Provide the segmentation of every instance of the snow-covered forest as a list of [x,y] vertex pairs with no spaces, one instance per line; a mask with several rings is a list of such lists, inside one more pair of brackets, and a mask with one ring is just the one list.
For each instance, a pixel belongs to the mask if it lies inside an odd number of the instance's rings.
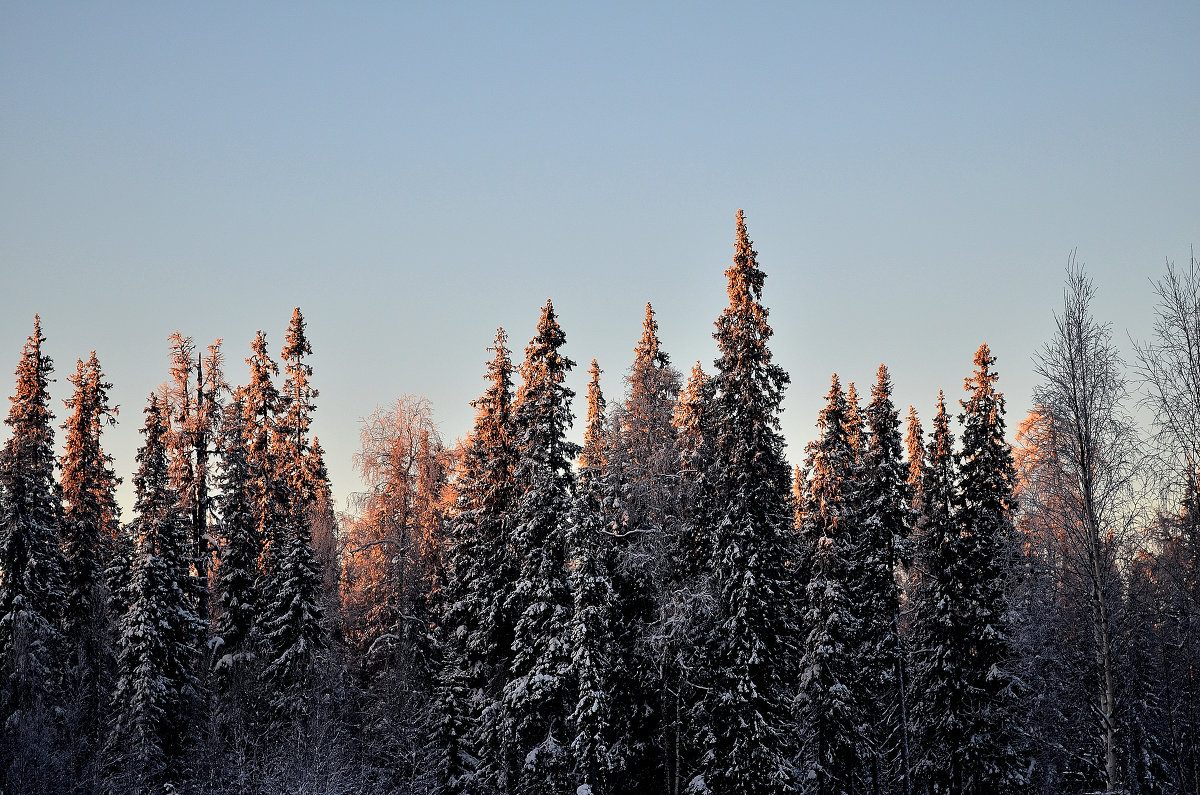
[[[772,358],[766,277],[739,211],[726,307],[715,323],[716,362],[683,370],[662,347],[651,305],[627,370],[591,368],[586,396],[569,389],[564,326],[548,300],[522,356],[501,329],[480,361],[484,381],[471,434],[455,446],[440,437],[428,401],[407,395],[365,420],[357,466],[366,486],[347,515],[336,514],[322,447],[310,430],[319,397],[304,317],[296,308],[277,354],[262,331],[251,341],[246,385],[226,383],[226,348],[172,335],[170,372],[145,403],[136,472],[116,472],[103,440],[117,419],[98,355],[77,361],[65,407],[51,406],[47,385],[55,373],[38,320],[20,355],[0,464],[0,790],[6,793],[364,793],[556,795],[802,793],[1200,793],[1200,263],[1168,267],[1156,280],[1156,328],[1128,364],[1118,357],[1111,327],[1091,312],[1095,288],[1081,265],[1069,265],[1054,334],[1037,355],[1035,408],[1024,417],[1007,417],[999,372],[1018,366],[984,344],[963,368],[964,390],[940,394],[932,418],[895,405],[885,364],[870,385],[832,380],[802,461],[787,462],[778,414],[790,377]],[[137,501],[123,514],[115,498],[119,478],[131,478]],[[583,446],[571,441],[576,406],[582,405]]]

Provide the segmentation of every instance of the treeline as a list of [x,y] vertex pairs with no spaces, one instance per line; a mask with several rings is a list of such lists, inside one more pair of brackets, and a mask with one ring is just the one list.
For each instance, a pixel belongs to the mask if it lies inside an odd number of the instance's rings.
[[620,401],[606,401],[592,360],[582,448],[568,440],[574,419],[563,328],[549,301],[519,365],[498,330],[471,434],[452,450],[441,440],[426,400],[407,396],[365,420],[357,465],[366,485],[351,516],[335,517],[320,444],[309,436],[316,393],[303,317],[295,310],[277,366],[261,333],[253,340],[246,386],[226,385],[219,342],[199,356],[190,338],[173,335],[171,378],[147,403],[132,520],[122,524],[114,497],[117,479],[100,437],[116,417],[96,355],[77,365],[62,458],[56,458],[47,386],[52,370],[37,323],[22,355],[0,466],[0,641],[3,653],[3,785],[8,792],[615,793],[1200,793],[1200,347],[1200,271],[1169,269],[1160,283],[1156,337],[1139,348],[1135,376],[1154,425],[1147,441],[1129,413],[1131,394],[1108,327],[1091,316],[1092,283],[1072,262],[1055,336],[1038,355],[1036,404],[1009,446],[994,356],[981,345],[957,406],[940,393],[928,433],[911,407],[903,423],[882,364],[867,396],[834,375],[802,466],[788,466],[778,420],[788,376],[772,359],[761,271],[740,211],[726,307],[715,326],[719,356],[710,374],[697,364],[685,378],[662,349],[650,305]]

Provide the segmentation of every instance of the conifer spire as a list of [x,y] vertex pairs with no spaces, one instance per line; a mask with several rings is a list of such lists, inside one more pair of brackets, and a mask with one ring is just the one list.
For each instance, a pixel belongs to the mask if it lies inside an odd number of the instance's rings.
[[[220,532],[223,542],[216,578],[218,609],[215,630],[215,667],[218,685],[225,697],[244,684],[243,678],[247,664],[255,658],[254,635],[262,618],[263,607],[257,581],[259,548],[256,542],[254,490],[249,461],[246,405],[243,389],[235,393],[224,418],[221,437],[221,468],[220,475],[221,497],[219,501]],[[238,705],[232,703],[230,712],[236,712]]]
[[612,536],[609,532],[613,503],[606,473],[605,400],[600,387],[600,369],[593,358],[589,371],[587,429],[580,461],[579,485],[573,510],[570,533],[571,583],[574,601],[571,625],[571,670],[577,693],[570,720],[573,731],[571,746],[575,762],[575,780],[595,795],[608,793],[622,761],[619,746],[628,739],[614,721],[614,693],[617,689],[613,623],[615,617],[614,590],[608,563]]
[[963,427],[957,520],[961,548],[958,614],[962,623],[958,638],[968,694],[960,718],[965,729],[956,747],[961,758],[961,771],[965,786],[982,791],[1001,791],[1017,787],[1024,778],[1023,764],[1015,754],[1015,678],[1010,667],[1014,664],[1007,598],[1010,576],[1007,552],[1012,542],[1015,473],[1011,450],[1004,436],[1005,397],[996,389],[995,359],[986,344],[981,345],[974,358],[976,372],[963,383],[970,396],[961,401]]
[[605,439],[605,420],[606,402],[600,387],[600,377],[601,371],[595,359],[593,359],[588,370],[590,377],[587,394],[588,398],[587,416],[583,447],[580,456],[580,466],[586,468],[603,468],[605,461],[604,445]]
[[910,405],[908,410],[905,441],[908,465],[908,474],[907,479],[911,493],[915,501],[920,485],[924,443],[922,426],[916,409]]
[[961,727],[958,716],[963,708],[965,687],[959,671],[963,664],[955,638],[957,631],[957,604],[960,599],[955,572],[961,565],[959,533],[953,522],[956,499],[953,442],[943,392],[939,390],[932,432],[925,450],[922,472],[917,558],[920,577],[915,595],[916,607],[914,654],[914,692],[919,694],[914,709],[922,756],[916,763],[916,775],[923,785],[936,791],[949,791],[952,785],[961,787],[960,754],[953,752]]
[[805,468],[809,474],[802,532],[808,566],[804,621],[808,631],[803,638],[798,701],[803,721],[810,727],[803,757],[807,776],[814,781],[819,794],[850,790],[857,763],[859,693],[854,681],[856,670],[852,660],[860,623],[852,603],[853,545],[858,530],[855,497],[855,455],[848,426],[849,402],[835,373],[817,424],[820,437],[808,445]]
[[58,628],[65,592],[63,561],[59,545],[60,493],[54,478],[55,463],[53,432],[48,389],[54,363],[44,352],[40,317],[35,314],[33,332],[26,341],[16,373],[16,389],[6,421],[12,432],[0,453],[0,666],[0,725],[17,734],[18,747],[27,720],[36,721],[43,710],[55,708],[62,674],[62,637]]
[[112,457],[103,450],[100,437],[105,426],[116,423],[117,409],[109,404],[107,383],[94,350],[87,361],[78,360],[75,374],[70,379],[74,389],[72,397],[63,402],[72,413],[62,428],[66,431],[66,449],[61,461],[63,502],[62,547],[65,559],[67,593],[64,618],[64,629],[69,649],[76,728],[89,737],[95,749],[103,722],[101,716],[107,694],[103,683],[112,619],[107,610],[108,595],[104,575],[119,529],[119,512],[114,493],[119,480],[113,471]]
[[281,504],[280,518],[274,536],[274,568],[269,586],[270,617],[265,627],[265,643],[269,658],[265,673],[276,689],[275,706],[279,713],[290,718],[300,717],[308,711],[318,657],[328,644],[323,624],[324,610],[320,600],[321,582],[313,547],[309,508],[312,502],[311,486],[306,479],[306,461],[309,450],[308,434],[317,391],[308,383],[314,369],[306,362],[312,351],[301,310],[297,306],[293,312],[281,354],[287,376],[282,394],[283,412],[278,416],[274,439],[279,482],[286,488],[288,497]]
[[503,694],[502,734],[506,760],[506,786],[511,790],[549,795],[565,791],[569,769],[567,720],[570,713],[568,683],[571,651],[570,621],[573,608],[566,563],[567,525],[575,484],[571,464],[578,447],[564,437],[571,424],[570,401],[574,394],[565,384],[565,378],[574,363],[560,352],[566,340],[551,302],[545,302],[535,335],[527,347],[521,371],[523,380],[514,412],[520,455],[516,480],[520,492],[515,509],[512,544],[520,570],[506,607],[515,618],[513,656]]
[[258,549],[259,577],[264,583],[270,578],[274,562],[274,537],[281,520],[284,491],[278,464],[278,446],[274,440],[277,433],[277,416],[281,408],[280,394],[273,380],[279,373],[278,365],[269,356],[266,334],[260,330],[256,334],[251,346],[251,356],[246,359],[249,370],[249,380],[243,391],[245,424],[244,432],[247,440],[247,465],[252,490],[255,542]]
[[484,379],[488,384],[483,394],[470,404],[477,409],[472,431],[458,457],[454,516],[448,524],[442,628],[443,663],[438,680],[438,785],[442,793],[475,792],[487,782],[498,787],[507,767],[503,758],[502,691],[511,658],[514,620],[505,600],[515,584],[517,562],[510,547],[511,516],[516,496],[514,478],[518,460],[512,417],[512,365],[505,330],[498,328]]
[[[876,789],[888,790],[895,779],[903,782],[908,789],[910,763],[907,722],[908,707],[900,632],[900,591],[895,578],[910,535],[910,495],[907,482],[908,471],[904,464],[899,415],[891,399],[892,383],[886,365],[880,364],[866,410],[866,437],[860,452],[862,459],[862,521],[858,541],[858,563],[860,574],[855,601],[863,618],[857,656],[865,710],[862,722],[870,753],[868,774]],[[899,740],[898,759],[891,753],[892,737]]]
[[128,609],[121,619],[121,634],[118,646],[118,682],[112,698],[116,715],[108,746],[113,765],[114,788],[125,790],[178,783],[184,769],[182,757],[202,693],[194,671],[198,655],[195,640],[202,631],[189,581],[189,545],[188,519],[170,479],[167,449],[169,429],[165,408],[153,393],[145,410],[144,443],[138,453],[138,470],[134,477],[137,549],[128,583]]
[[712,475],[705,488],[711,489],[714,527],[711,570],[717,595],[717,624],[711,628],[712,685],[701,707],[710,724],[701,733],[708,745],[705,763],[693,781],[715,792],[764,793],[782,791],[790,786],[791,754],[786,705],[796,649],[790,629],[797,600],[789,562],[793,557],[791,470],[784,458],[778,417],[788,376],[772,359],[767,309],[760,302],[764,278],[745,227],[743,212],[738,211],[734,261],[727,271],[729,303],[716,323],[715,337],[719,352],[714,379],[715,432]]

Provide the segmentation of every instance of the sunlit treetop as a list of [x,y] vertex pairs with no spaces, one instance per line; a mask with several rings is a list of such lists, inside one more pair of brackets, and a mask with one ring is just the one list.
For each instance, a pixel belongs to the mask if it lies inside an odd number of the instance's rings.
[[605,421],[606,402],[600,386],[600,376],[602,372],[594,358],[588,371],[590,376],[587,395],[588,401],[586,426],[584,436],[584,442],[580,457],[580,467],[601,470],[605,465],[605,450],[606,444]]

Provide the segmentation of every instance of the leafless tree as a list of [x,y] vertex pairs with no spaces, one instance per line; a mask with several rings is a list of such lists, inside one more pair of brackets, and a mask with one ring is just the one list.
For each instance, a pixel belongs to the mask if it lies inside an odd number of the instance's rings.
[[1053,535],[1060,552],[1065,582],[1075,583],[1089,609],[1095,670],[1096,727],[1103,752],[1105,791],[1112,792],[1119,789],[1118,736],[1121,732],[1113,644],[1114,619],[1120,598],[1120,570],[1132,543],[1138,518],[1136,486],[1141,457],[1136,425],[1125,407],[1128,396],[1122,360],[1112,343],[1111,324],[1096,322],[1089,308],[1096,289],[1072,253],[1067,269],[1063,311],[1055,316],[1055,333],[1034,362],[1040,381],[1034,392],[1035,420],[1026,437],[1038,447],[1038,454],[1022,457],[1031,465],[1023,496],[1027,506],[1039,514],[1039,525]]
[[1184,270],[1167,261],[1165,278],[1153,284],[1158,299],[1154,332],[1152,340],[1134,343],[1136,354],[1135,370],[1142,389],[1141,403],[1151,412],[1155,472],[1165,492],[1159,496],[1173,503],[1174,499],[1200,466],[1200,261],[1193,255]]

